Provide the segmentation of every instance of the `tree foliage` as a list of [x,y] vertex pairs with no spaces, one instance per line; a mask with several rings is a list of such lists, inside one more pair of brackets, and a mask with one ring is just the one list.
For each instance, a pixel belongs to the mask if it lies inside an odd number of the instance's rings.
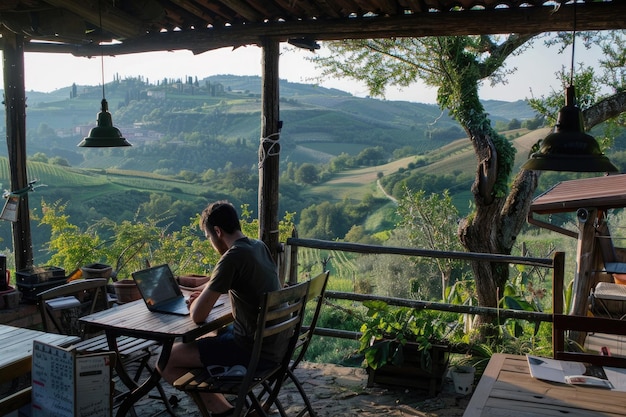
[[[438,88],[437,102],[442,108],[446,108],[465,130],[474,148],[478,161],[478,165],[472,191],[474,195],[475,212],[460,223],[459,235],[465,248],[470,251],[492,253],[510,253],[514,237],[519,231],[527,213],[518,202],[529,198],[537,182],[525,180],[514,184],[514,204],[505,205],[514,161],[514,147],[493,129],[478,96],[478,86],[489,77],[494,82],[501,82],[506,73],[503,61],[512,54],[525,48],[525,43],[533,38],[532,34],[520,35],[512,34],[505,36],[470,36],[344,41],[330,43],[331,55],[313,59],[326,70],[323,76],[334,75],[365,80],[373,95],[383,95],[387,85],[406,86],[420,79],[427,84]],[[480,305],[495,307],[497,303],[497,288],[502,288],[508,277],[508,271],[495,265],[473,262],[473,267],[476,278]]]
[[319,173],[318,169],[314,164],[310,163],[304,163],[295,171],[295,181],[301,184],[313,184],[319,181]]
[[[458,211],[452,202],[449,192],[445,190],[440,194],[433,193],[428,196],[422,190],[413,192],[405,188],[405,195],[399,200],[398,213],[401,219],[398,226],[407,230],[410,243],[416,247],[422,247],[438,251],[462,251],[463,248],[456,234],[460,217]],[[441,276],[441,298],[444,299],[447,286],[452,283],[450,279],[454,270],[463,270],[462,263],[457,260],[442,258],[427,259],[434,263]]]
[[[442,108],[446,108],[465,130],[473,146],[478,162],[475,179],[471,189],[474,196],[475,211],[460,222],[459,236],[465,248],[473,252],[509,254],[525,221],[532,196],[537,184],[537,173],[522,169],[510,184],[514,160],[514,149],[508,140],[495,132],[479,99],[478,88],[483,81],[503,82],[506,74],[505,60],[513,54],[522,52],[536,35],[530,34],[512,34],[504,36],[470,36],[336,41],[329,44],[330,55],[313,58],[324,70],[322,76],[348,77],[364,81],[373,95],[384,95],[387,85],[407,86],[418,80],[438,88],[437,102]],[[508,270],[500,265],[481,262],[472,262],[479,302],[483,306],[496,307],[498,290],[504,288],[508,278]],[[587,110],[590,119],[595,107],[604,121],[614,108],[609,105],[601,107],[599,102]],[[612,49],[606,54],[624,67],[623,49]],[[620,75],[614,71],[611,80],[623,79],[623,68]],[[619,94],[613,99],[619,109]],[[584,96],[583,100],[593,101],[593,97]],[[610,42],[604,45],[609,49]]]
[[[189,224],[178,230],[170,230],[167,218],[152,217],[143,219],[136,218],[132,221],[113,222],[107,219],[100,220],[82,229],[70,222],[70,216],[65,213],[67,204],[60,201],[49,203],[43,201],[43,214],[39,220],[39,227],[48,227],[51,231],[48,246],[51,263],[70,271],[90,263],[102,263],[112,265],[120,278],[130,276],[131,272],[145,267],[147,263],[154,265],[164,263],[169,264],[175,273],[209,274],[219,258],[219,254],[214,251],[209,240],[204,238],[199,226],[199,214],[190,219]],[[241,208],[242,229],[246,235],[253,237],[258,236],[258,219],[252,219],[248,205]],[[279,223],[279,233],[281,241],[285,241],[290,235],[293,228],[293,213],[287,213]]]

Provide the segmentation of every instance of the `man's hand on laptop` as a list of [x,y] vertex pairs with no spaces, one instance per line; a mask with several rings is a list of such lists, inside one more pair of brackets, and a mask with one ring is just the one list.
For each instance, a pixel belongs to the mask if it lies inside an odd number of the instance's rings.
[[187,305],[191,308],[192,303],[196,300],[201,293],[201,291],[193,291],[195,292],[191,293],[189,297],[186,301],[187,301]]

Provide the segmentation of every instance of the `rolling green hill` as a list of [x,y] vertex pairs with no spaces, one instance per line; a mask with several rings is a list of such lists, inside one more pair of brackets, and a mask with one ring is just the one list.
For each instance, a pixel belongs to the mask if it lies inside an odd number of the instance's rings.
[[[377,196],[384,196],[383,192],[376,184],[379,172],[386,176],[394,173],[401,169],[406,169],[410,164],[420,160],[425,161],[423,165],[413,169],[418,172],[438,176],[442,176],[458,170],[473,178],[477,165],[476,158],[471,143],[466,137],[455,141],[423,155],[406,157],[384,165],[355,169],[340,173],[330,180],[306,189],[303,194],[309,196],[315,196],[319,198],[328,198],[333,195],[332,201],[339,201],[346,198],[360,200],[368,194],[373,194]],[[512,140],[517,152],[515,165],[517,170],[526,160],[531,147],[540,139],[546,136],[549,128],[544,128],[529,132]],[[505,132],[509,134],[514,132]]]
[[[223,75],[210,77],[193,84],[148,84],[140,77],[115,80],[104,87],[114,123],[134,145],[129,149],[80,149],[75,146],[95,123],[103,90],[97,86],[71,86],[49,93],[27,92],[27,149],[30,155],[41,151],[49,157],[63,157],[70,165],[83,168],[113,168],[148,171],[171,175],[182,171],[180,161],[185,161],[184,170],[201,173],[209,169],[219,170],[251,166],[255,162],[260,137],[261,77]],[[343,91],[305,84],[280,81],[280,113],[283,124],[281,135],[282,161],[300,164],[307,162],[324,163],[342,153],[353,155],[368,147],[382,146],[390,156],[396,149],[409,148],[407,153],[425,153],[449,143],[463,133],[455,122],[435,105],[355,97]],[[520,119],[533,117],[529,107],[523,102],[510,103],[489,101],[484,104],[494,121],[513,115]],[[0,108],[0,117],[4,118],[4,108]],[[7,154],[0,148],[0,156]]]
[[[256,208],[258,180],[257,162],[260,131],[260,78],[224,75],[207,78],[195,84],[147,84],[140,78],[118,79],[104,86],[113,120],[133,145],[129,148],[85,149],[76,146],[96,120],[103,89],[97,86],[72,86],[47,94],[28,91],[27,124],[28,180],[38,180],[35,192],[29,193],[29,204],[35,221],[41,213],[41,200],[67,202],[67,213],[74,223],[84,227],[97,219],[108,218],[116,221],[141,219],[140,208],[148,206],[176,227],[186,224],[208,200],[229,198],[237,205],[244,203]],[[359,200],[366,196],[387,198],[376,182],[379,175],[388,176],[400,170],[419,169],[431,174],[460,169],[472,173],[475,162],[467,139],[455,140],[464,134],[457,124],[435,105],[355,97],[343,91],[280,81],[281,108],[280,166],[282,170],[308,162],[324,164],[340,154],[355,156],[368,147],[383,147],[387,164],[343,172],[314,187],[305,187],[285,181],[281,182],[280,211],[298,212],[320,201]],[[520,119],[533,117],[525,103],[489,102],[485,105],[493,120],[506,120],[505,115],[514,115]],[[388,226],[394,208],[392,201],[366,220],[368,231]],[[36,257],[45,257],[46,230],[32,227]],[[9,179],[6,148],[0,147],[0,184],[9,189]],[[11,239],[10,222],[0,222],[0,237],[8,246]],[[469,186],[454,191],[464,206],[469,196]],[[53,163],[36,162],[33,157],[38,152]],[[414,155],[396,160],[397,149],[404,155]],[[55,158],[70,165],[62,167]],[[5,120],[3,106],[0,117]]]

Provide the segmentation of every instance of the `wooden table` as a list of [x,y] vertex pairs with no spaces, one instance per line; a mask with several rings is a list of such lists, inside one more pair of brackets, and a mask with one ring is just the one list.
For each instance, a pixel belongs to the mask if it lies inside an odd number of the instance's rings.
[[553,416],[583,417],[596,416],[611,417],[626,416],[626,393],[622,392],[543,381],[530,376],[527,360],[525,356],[498,354],[494,354],[480,380],[463,416],[468,417],[520,417]]
[[[40,331],[4,325],[0,325],[0,384],[11,381],[27,374],[31,371],[32,363],[33,340],[38,340],[56,346],[67,346],[80,340],[78,337],[48,333]],[[31,388],[27,387],[7,397],[0,399],[0,410],[5,411],[10,411],[15,409],[28,402],[30,396]]]
[[[110,349],[117,352],[116,338],[120,336],[131,336],[156,341],[162,344],[161,352],[158,362],[159,367],[163,368],[168,362],[172,347],[177,338],[181,338],[183,342],[190,342],[210,332],[219,329],[233,321],[230,300],[227,295],[222,295],[223,304],[214,308],[204,323],[198,324],[194,323],[189,316],[185,316],[148,311],[143,299],[118,306],[80,318],[80,320],[96,329],[101,329],[105,331]],[[159,372],[153,372],[148,379],[139,384],[134,381],[126,371],[120,361],[116,361],[116,370],[123,383],[128,387],[129,391],[118,408],[117,416],[125,416],[135,402],[148,393],[157,385],[161,378]]]

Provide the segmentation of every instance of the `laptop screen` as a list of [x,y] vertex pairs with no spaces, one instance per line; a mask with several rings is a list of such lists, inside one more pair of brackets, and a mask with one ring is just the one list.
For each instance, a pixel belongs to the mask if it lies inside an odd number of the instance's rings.
[[144,299],[148,305],[156,305],[174,299],[180,295],[180,291],[175,281],[172,273],[168,265],[165,264],[134,272],[133,277]]

